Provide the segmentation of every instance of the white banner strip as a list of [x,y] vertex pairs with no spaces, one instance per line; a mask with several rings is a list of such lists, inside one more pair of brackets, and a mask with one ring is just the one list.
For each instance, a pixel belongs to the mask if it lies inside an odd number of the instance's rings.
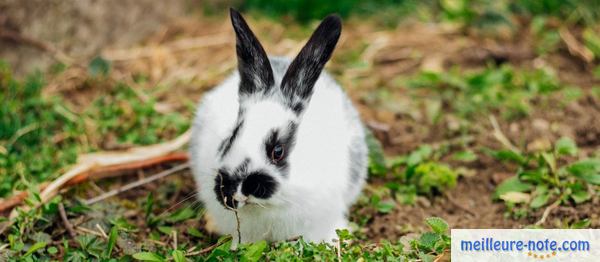
[[457,261],[573,261],[600,261],[600,229],[451,229],[451,261]]

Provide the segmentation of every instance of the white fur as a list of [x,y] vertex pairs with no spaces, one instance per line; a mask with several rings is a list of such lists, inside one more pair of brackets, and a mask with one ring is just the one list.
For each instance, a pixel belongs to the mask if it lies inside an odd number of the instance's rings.
[[[266,200],[249,197],[248,202],[238,209],[242,242],[266,241],[281,241],[302,235],[308,241],[330,241],[336,237],[335,229],[347,228],[346,215],[362,188],[366,177],[367,149],[364,139],[364,130],[357,113],[340,87],[329,75],[323,72],[314,87],[314,92],[301,117],[297,131],[295,146],[289,156],[289,177],[277,177],[280,186],[273,196]],[[242,99],[245,111],[244,124],[228,156],[222,161],[218,155],[218,148],[221,142],[231,134],[238,116],[239,102],[238,94],[239,76],[236,71],[220,85],[205,95],[198,108],[194,122],[191,147],[191,162],[201,199],[208,215],[214,219],[216,230],[221,234],[231,234],[237,240],[237,225],[234,212],[227,209],[217,201],[214,190],[216,172],[219,168],[241,162],[244,158],[251,157],[250,169],[257,168],[272,169],[261,150],[268,131],[274,127],[285,127],[290,119],[295,119],[296,115],[282,103],[280,95]],[[282,75],[274,71],[276,83],[280,83]],[[352,181],[351,170],[357,170],[357,177]],[[289,64],[289,60],[273,59],[280,63]]]

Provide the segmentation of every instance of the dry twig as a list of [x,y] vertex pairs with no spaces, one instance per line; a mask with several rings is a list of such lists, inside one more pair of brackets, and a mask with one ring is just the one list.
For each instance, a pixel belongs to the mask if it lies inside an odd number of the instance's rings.
[[109,191],[103,194],[83,202],[87,205],[90,205],[101,201],[124,192],[132,189],[152,182],[185,169],[189,167],[189,163],[184,163],[186,164],[181,164],[172,168],[151,176],[126,185],[117,189]]
[[546,222],[547,218],[551,212],[553,210],[559,206],[562,199],[562,196],[558,198],[558,199],[545,209],[543,213],[541,218],[534,224],[537,226],[542,225]]
[[494,130],[493,129],[493,134],[496,139],[507,148],[514,152],[520,152],[520,150],[510,142],[510,141],[502,132],[496,119],[493,115],[489,115],[489,119]]
[[103,234],[98,232],[94,230],[93,230],[83,227],[78,226],[77,228],[76,226],[76,230],[82,232],[80,233],[91,234],[100,237],[104,238],[104,236]]
[[68,219],[66,213],[63,203],[59,203],[58,205],[59,211],[60,216],[63,223],[71,238],[75,238],[77,234],[76,233],[73,227],[73,226]]
[[163,53],[170,53],[188,50],[208,47],[221,45],[230,43],[233,39],[227,34],[216,34],[218,35],[213,35],[182,39],[160,46],[142,47],[130,49],[112,50],[106,51],[102,53],[102,57],[111,61],[123,61],[139,59],[151,57],[156,54]]
[[[77,181],[77,177],[84,176],[85,178],[78,181],[89,179],[89,174],[97,170],[112,170],[114,168],[135,167],[142,163],[155,162],[154,159],[161,159],[187,144],[190,138],[191,131],[189,130],[173,140],[164,143],[147,146],[138,147],[123,151],[113,152],[103,152],[87,154],[80,156],[77,163],[68,171],[47,185],[40,194],[40,203],[33,207],[34,209],[46,203],[51,199],[58,194],[59,190],[65,186],[72,180]],[[27,193],[23,194],[19,194],[16,198],[11,198],[8,202],[0,202],[0,207],[12,207],[17,202],[21,202],[27,197]],[[11,219],[0,228],[0,235],[13,224],[18,214],[17,210],[13,209],[9,217]],[[22,211],[28,211],[32,207],[23,207]]]
[[207,253],[210,252],[224,243],[230,239],[231,238],[225,238],[220,242],[218,242],[210,246],[198,251],[194,251],[190,250],[191,251],[186,252],[186,256],[194,256]]
[[561,27],[559,30],[559,34],[567,46],[568,49],[571,54],[582,59],[587,63],[591,63],[594,58],[594,54],[584,45],[580,43],[566,27]]

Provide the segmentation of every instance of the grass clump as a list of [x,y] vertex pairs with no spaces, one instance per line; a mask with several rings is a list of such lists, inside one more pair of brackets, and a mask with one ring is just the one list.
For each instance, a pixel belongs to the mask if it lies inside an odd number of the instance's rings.
[[531,110],[531,101],[536,98],[556,91],[562,88],[554,75],[544,70],[522,71],[509,66],[501,66],[499,67],[489,67],[483,70],[469,73],[465,73],[455,69],[448,72],[422,72],[408,82],[409,87],[419,90],[427,91],[427,95],[439,100],[451,111],[459,116],[469,119],[485,114],[491,111],[500,111],[505,118],[510,119],[521,118],[527,116]]
[[577,159],[578,148],[570,138],[562,138],[554,144],[553,150],[530,153],[520,153],[506,150],[500,151],[495,151],[491,153],[497,159],[519,165],[516,175],[507,179],[497,187],[494,194],[495,198],[504,201],[512,214],[517,217],[523,217],[531,210],[547,207],[552,203],[556,205],[576,205],[586,202],[599,195],[600,189],[600,159],[590,158]]
[[[459,173],[446,164],[440,162],[439,159],[443,153],[435,150],[429,145],[423,145],[418,148],[409,154],[396,157],[392,159],[385,159],[382,152],[378,150],[378,145],[375,138],[369,138],[370,152],[369,170],[371,178],[386,178],[386,182],[385,186],[396,201],[405,204],[413,204],[418,195],[426,196],[430,196],[438,195],[455,186],[459,175]],[[393,209],[394,204],[380,200],[386,197],[387,193],[380,194],[374,194],[371,198],[371,203],[378,207],[381,212],[386,213]]]
[[406,204],[413,204],[417,195],[430,196],[439,195],[452,188],[456,185],[459,174],[449,166],[438,161],[438,156],[431,146],[424,145],[407,155],[398,157],[388,163],[393,179],[385,185],[391,190],[397,201]]
[[[183,132],[189,125],[187,119],[177,112],[162,114],[154,110],[155,101],[142,101],[131,88],[123,84],[109,83],[110,89],[90,103],[81,113],[76,113],[62,97],[53,95],[41,95],[45,84],[43,76],[38,73],[30,75],[23,80],[14,79],[7,63],[0,63],[0,99],[3,105],[0,109],[0,179],[0,197],[8,196],[13,190],[23,190],[36,183],[53,179],[65,168],[76,161],[77,155],[101,149],[111,149],[139,144],[154,144]],[[95,79],[90,83],[109,80]]]
[[83,129],[78,124],[73,122],[61,112],[62,108],[60,98],[43,98],[41,92],[44,85],[42,74],[33,74],[22,81],[14,79],[7,64],[0,63],[0,100],[2,104],[0,111],[0,198],[8,195],[14,188],[25,189],[30,184],[46,180],[63,166],[74,162],[78,153],[77,140]]

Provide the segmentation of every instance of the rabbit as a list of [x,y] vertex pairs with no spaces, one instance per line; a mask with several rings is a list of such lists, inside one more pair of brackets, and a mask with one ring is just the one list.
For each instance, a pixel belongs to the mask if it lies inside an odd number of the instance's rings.
[[265,240],[270,242],[283,241],[302,236],[306,241],[331,243],[337,237],[336,229],[348,228],[348,211],[362,190],[367,174],[367,150],[364,127],[355,108],[343,90],[329,74],[322,72],[325,64],[330,58],[341,34],[341,19],[336,15],[330,15],[323,20],[294,60],[281,57],[269,57],[239,12],[230,8],[230,15],[236,38],[237,70],[219,85],[204,95],[199,104],[192,127],[190,150],[191,169],[197,185],[199,198],[204,205],[208,225],[218,234],[230,234],[239,244]]

